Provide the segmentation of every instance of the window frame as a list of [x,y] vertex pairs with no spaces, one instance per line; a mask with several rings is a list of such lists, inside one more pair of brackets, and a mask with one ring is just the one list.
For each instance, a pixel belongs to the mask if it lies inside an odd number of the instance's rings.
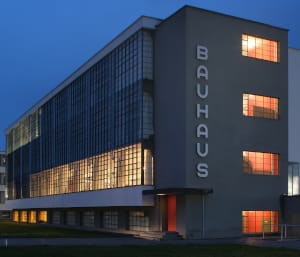
[[[251,34],[246,33],[242,33],[241,38],[241,52],[242,56],[251,58],[259,60],[263,60],[269,62],[276,63],[280,63],[280,41]],[[251,40],[253,41],[254,39],[254,43],[252,42],[251,44]],[[259,47],[259,44],[263,46]],[[266,48],[269,47],[269,50]],[[253,53],[250,52],[253,51]],[[274,49],[271,48],[273,47]],[[250,49],[253,48],[252,50]],[[273,50],[273,55],[272,53]]]
[[[243,167],[242,169],[244,174],[252,175],[265,176],[279,176],[280,174],[280,155],[279,153],[267,152],[261,152],[255,151],[243,150],[242,153],[242,163]],[[265,158],[264,154],[269,154],[274,155],[273,158],[276,157],[274,160],[270,160],[272,161],[276,161],[277,158],[277,163],[275,163],[274,170],[267,171],[263,169],[262,172],[258,172],[259,170],[255,172],[254,173],[255,169],[254,168],[250,169],[251,167],[251,161],[248,159],[249,164],[245,165],[245,157],[249,157],[249,153],[262,154],[263,154],[262,160],[264,161],[261,163],[256,163],[254,164],[258,166],[262,165],[263,167],[268,164],[265,164],[265,160],[267,160],[267,155]],[[244,152],[248,153],[247,156],[244,157]],[[255,156],[255,160],[259,158]],[[273,163],[270,165],[274,165],[274,163]]]
[[[278,97],[269,96],[256,94],[247,92],[243,92],[242,97],[242,114],[244,117],[257,118],[272,120],[279,120],[280,118],[280,98]],[[260,116],[258,115],[248,115],[244,114],[245,111],[249,112],[250,105],[249,104],[249,96],[259,97],[263,97],[263,102],[264,104],[268,97],[270,102],[272,100],[277,100],[277,110],[274,111],[274,117],[272,118],[270,114],[272,112],[264,111],[265,110],[266,110],[268,106],[264,106],[252,105],[258,107],[259,107],[263,109],[264,110],[258,113],[260,113],[264,114]],[[248,98],[245,104],[244,100],[246,95],[248,95]],[[244,106],[247,106],[247,110],[243,109],[246,107]],[[256,100],[255,98],[255,102],[260,102]],[[268,108],[271,110],[273,109]]]

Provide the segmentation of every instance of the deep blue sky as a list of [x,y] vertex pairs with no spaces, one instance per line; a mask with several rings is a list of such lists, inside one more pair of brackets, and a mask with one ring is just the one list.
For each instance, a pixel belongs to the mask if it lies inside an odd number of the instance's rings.
[[94,54],[141,15],[146,15],[164,19],[186,4],[235,16],[265,23],[289,29],[289,47],[300,48],[300,0],[193,0],[189,1],[179,0],[36,0],[0,0],[0,73],[1,83],[0,120],[0,150],[5,150],[5,129],[20,116]]

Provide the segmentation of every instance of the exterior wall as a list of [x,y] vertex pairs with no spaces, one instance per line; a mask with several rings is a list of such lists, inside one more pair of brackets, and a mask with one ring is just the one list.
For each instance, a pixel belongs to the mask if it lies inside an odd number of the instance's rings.
[[[186,238],[208,238],[241,236],[242,232],[242,211],[267,210],[280,211],[279,196],[287,191],[288,146],[287,141],[288,107],[287,34],[286,30],[190,7],[184,7],[160,24],[155,31],[143,30],[143,25],[122,40],[116,39],[95,58],[82,67],[17,122],[7,130],[10,198],[6,205],[13,210],[14,221],[28,222],[30,215],[36,214],[36,222],[46,222],[54,224],[140,231],[167,231],[168,227],[169,196],[148,196],[142,192],[154,189],[175,189],[182,189],[171,207],[176,208],[175,229]],[[274,63],[242,56],[242,33],[280,41],[280,63]],[[280,153],[280,174],[276,176],[247,174],[243,172],[243,151]],[[279,98],[279,119],[275,120],[243,116],[243,92]],[[200,82],[202,89],[208,88],[208,95],[201,97],[197,96],[197,86]],[[185,194],[194,190],[213,189],[213,194]],[[132,153],[126,152],[127,147],[138,145],[140,151]],[[153,184],[152,156],[154,152],[155,180]],[[208,58],[204,58],[202,51],[197,57],[197,47],[201,48]],[[138,159],[133,164],[126,161],[134,158]],[[135,172],[128,174],[129,166]],[[154,105],[154,131],[152,111]],[[203,130],[196,130],[200,123]]]
[[[242,210],[279,210],[279,195],[287,190],[287,124],[288,118],[287,107],[287,31],[257,23],[187,7],[182,9],[159,25],[156,35],[155,54],[155,111],[156,151],[155,155],[156,183],[157,188],[179,187],[184,188],[212,188],[215,192],[205,200],[205,217],[211,217],[205,219],[205,237],[225,237],[242,235]],[[274,63],[245,57],[241,55],[242,34],[244,33],[280,41],[280,63]],[[257,118],[243,117],[242,112],[243,92],[280,98],[280,120],[272,120]],[[250,175],[243,173],[242,150],[280,153],[280,176]],[[198,65],[203,65],[208,69],[209,79],[200,81],[208,84],[209,96],[202,101],[196,94],[197,72]],[[192,224],[200,229],[201,217],[187,220],[181,232],[186,235],[190,233]],[[208,47],[208,60],[196,60],[196,45]],[[196,155],[196,142],[209,145],[208,155],[202,158]],[[208,164],[208,175],[205,179],[197,177],[197,166],[199,162]],[[209,131],[207,139],[197,138],[196,130],[199,123],[204,123]],[[209,106],[208,119],[202,115],[197,120],[196,103]],[[193,207],[186,202],[177,208],[184,208],[187,213],[192,211]],[[193,205],[197,203],[190,198],[189,202]],[[165,102],[165,95],[169,100]],[[199,229],[198,234],[203,234]]]
[[299,72],[300,66],[300,50],[296,49],[292,49],[290,48],[288,52],[288,76],[289,82],[288,87],[289,103],[288,101],[289,109],[289,119],[288,134],[289,154],[288,159],[292,162],[296,162],[300,163],[300,139],[298,136],[300,129],[299,109],[300,107],[299,99],[300,91],[300,76]]
[[288,129],[289,161],[289,182],[288,180],[289,188],[289,195],[296,195],[300,194],[300,176],[299,172],[300,154],[300,139],[298,135],[300,128],[299,110],[300,106],[298,97],[300,94],[300,76],[299,72],[300,64],[300,49],[289,49],[288,56],[288,65],[289,67],[288,71],[289,87],[289,123]]

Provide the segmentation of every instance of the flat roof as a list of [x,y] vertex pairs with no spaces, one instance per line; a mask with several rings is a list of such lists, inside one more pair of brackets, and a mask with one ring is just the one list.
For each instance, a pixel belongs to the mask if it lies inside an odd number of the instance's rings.
[[261,22],[249,19],[231,15],[210,10],[197,7],[189,5],[184,5],[183,7],[179,9],[161,22],[159,25],[163,24],[165,22],[185,9],[189,9],[201,11],[202,12],[211,13],[213,14],[222,16],[227,17],[238,20],[243,21],[254,23],[261,25],[267,26],[273,28],[288,31],[290,30],[288,29],[276,26]]
[[43,105],[58,93],[66,87],[73,81],[102,59],[108,54],[136,32],[143,28],[150,29],[155,29],[157,25],[161,22],[161,19],[146,16],[142,16],[139,18],[101,49],[93,56],[82,65],[46,95],[34,105],[27,111],[23,114],[5,130],[6,134],[12,129],[17,126],[20,122],[28,116],[36,111]]

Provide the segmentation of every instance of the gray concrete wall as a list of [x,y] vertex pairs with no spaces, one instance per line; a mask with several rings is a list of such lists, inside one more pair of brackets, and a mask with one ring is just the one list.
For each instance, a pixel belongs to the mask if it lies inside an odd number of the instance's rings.
[[[155,40],[155,127],[156,139],[155,143],[156,187],[175,187],[212,188],[215,192],[207,197],[206,206],[205,235],[209,237],[240,236],[242,231],[242,210],[279,210],[279,195],[287,192],[287,125],[288,121],[287,60],[287,31],[257,23],[187,7],[163,22],[158,28]],[[280,120],[242,117],[242,100],[243,92],[280,98]],[[241,56],[242,33],[280,41],[280,63],[274,63]],[[280,176],[249,175],[243,172],[242,150],[280,153]],[[196,94],[196,83],[208,84],[209,96],[202,100]],[[197,44],[208,48],[208,60],[197,60],[196,55]],[[208,165],[208,177],[198,178],[196,168],[199,162]],[[190,232],[193,226],[199,226],[200,217],[196,215],[186,221],[186,234]],[[196,143],[208,144],[208,155],[200,158],[196,151]],[[208,138],[203,137],[197,138],[196,129],[198,124],[205,124],[208,129]],[[196,106],[199,102],[201,106],[208,105],[208,117],[201,115],[197,119]],[[208,69],[208,79],[197,78],[197,69],[201,64]],[[193,211],[192,204],[196,201],[183,201],[182,206],[187,214]]]
[[159,26],[155,35],[154,94],[155,103],[154,104],[155,128],[155,184],[157,188],[172,187],[185,187],[185,165],[186,161],[185,157],[186,143],[185,139],[186,129],[186,119],[185,121],[186,107],[185,96],[186,92],[185,88],[186,80],[185,76],[186,62],[186,47],[185,32],[186,28],[185,21],[185,12],[181,12],[176,15],[174,22],[165,22]]
[[289,157],[289,161],[294,162],[300,162],[300,139],[299,135],[300,127],[300,115],[299,111],[300,107],[300,103],[299,99],[300,93],[300,72],[299,74],[300,66],[300,49],[289,49],[288,62],[288,74],[289,82],[288,86],[289,92],[289,127],[288,131]]

